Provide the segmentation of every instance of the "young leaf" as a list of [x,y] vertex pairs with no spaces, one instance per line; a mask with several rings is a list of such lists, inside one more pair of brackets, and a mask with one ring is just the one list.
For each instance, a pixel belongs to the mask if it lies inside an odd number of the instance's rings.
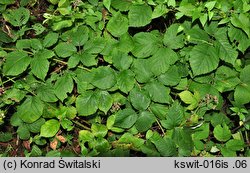
[[221,127],[221,125],[217,125],[214,129],[213,133],[216,139],[223,142],[228,141],[231,137],[231,132],[228,126],[224,123]]
[[98,107],[98,103],[99,103],[97,98],[96,97],[95,93],[92,91],[85,91],[87,92],[83,92],[80,96],[77,97],[76,102],[76,107],[77,111],[80,116],[87,116],[93,114],[97,111]]
[[49,120],[44,123],[41,127],[41,132],[40,136],[48,138],[51,137],[55,136],[57,132],[58,132],[60,128],[60,124],[58,120],[52,119]]
[[92,123],[91,130],[93,135],[99,138],[102,138],[106,136],[108,131],[107,127],[105,125],[94,123],[93,125]]

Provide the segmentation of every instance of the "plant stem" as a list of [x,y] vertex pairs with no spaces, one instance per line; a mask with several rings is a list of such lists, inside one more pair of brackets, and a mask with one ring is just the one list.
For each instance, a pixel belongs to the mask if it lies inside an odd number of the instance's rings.
[[92,130],[90,128],[82,124],[77,121],[72,120],[72,122],[81,127],[84,129],[88,130]]
[[[15,51],[19,49],[13,48],[1,48],[4,50]],[[19,50],[25,52],[31,55],[33,55],[33,53],[29,51],[21,50]]]
[[164,130],[161,125],[158,119],[156,119],[156,121],[162,132],[165,137],[165,133]]
[[[54,58],[53,60],[60,63],[64,65],[68,65],[68,63],[64,61]],[[89,71],[87,72],[91,71],[91,70],[85,67],[81,66],[78,66],[76,67],[87,71]]]

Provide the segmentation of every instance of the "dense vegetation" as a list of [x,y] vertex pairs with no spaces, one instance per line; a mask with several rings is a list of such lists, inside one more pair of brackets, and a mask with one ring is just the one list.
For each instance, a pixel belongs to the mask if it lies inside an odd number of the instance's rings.
[[250,156],[250,33],[250,0],[102,0],[0,0],[1,21],[0,38],[0,125],[0,156]]

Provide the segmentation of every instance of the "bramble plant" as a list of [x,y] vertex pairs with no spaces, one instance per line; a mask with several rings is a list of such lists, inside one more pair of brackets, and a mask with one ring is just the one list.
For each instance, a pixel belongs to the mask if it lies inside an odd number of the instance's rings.
[[0,0],[1,21],[0,38],[0,98],[0,147],[1,156],[150,156],[250,156],[249,128],[250,124],[250,0],[202,0],[102,0]]

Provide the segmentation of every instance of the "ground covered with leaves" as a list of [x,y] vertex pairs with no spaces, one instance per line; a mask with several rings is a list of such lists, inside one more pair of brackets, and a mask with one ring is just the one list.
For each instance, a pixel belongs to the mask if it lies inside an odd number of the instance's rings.
[[0,0],[0,72],[0,156],[170,156],[250,156],[250,28],[250,0],[122,0]]

